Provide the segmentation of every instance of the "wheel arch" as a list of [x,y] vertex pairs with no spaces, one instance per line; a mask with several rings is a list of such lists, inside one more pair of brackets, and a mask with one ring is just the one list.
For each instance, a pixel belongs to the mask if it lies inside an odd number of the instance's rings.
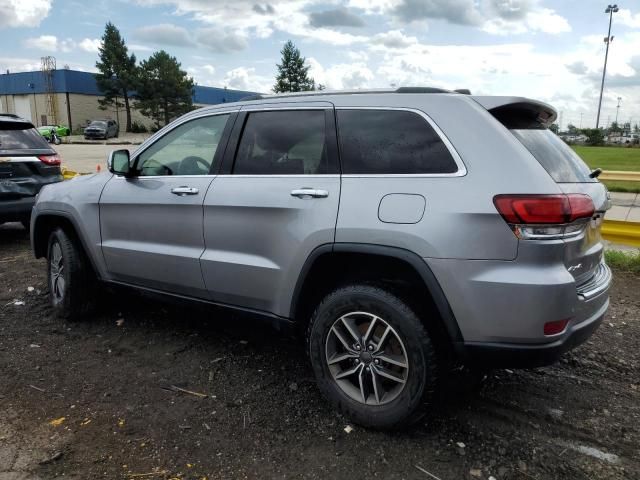
[[97,275],[98,270],[92,257],[88,254],[89,250],[72,216],[69,215],[64,212],[43,212],[38,215],[32,224],[31,235],[32,250],[36,258],[42,258],[47,256],[48,244],[49,238],[54,229],[60,227],[75,240],[82,250],[82,253],[88,260],[92,270]]
[[[413,282],[417,293],[424,293],[428,304],[434,308],[438,315],[440,323],[439,328],[443,332],[456,352],[461,352],[463,338],[450,305],[437,279],[425,261],[415,253],[402,248],[380,245],[352,243],[338,243],[319,246],[310,254],[302,268],[293,293],[289,316],[304,329],[312,313],[313,307],[319,297],[347,280],[376,282],[375,274],[389,272],[393,275],[397,272],[403,280]],[[346,277],[340,275],[351,267],[361,268],[365,272],[349,272]],[[410,298],[415,307],[420,305],[416,298]],[[329,284],[323,284],[327,279]]]

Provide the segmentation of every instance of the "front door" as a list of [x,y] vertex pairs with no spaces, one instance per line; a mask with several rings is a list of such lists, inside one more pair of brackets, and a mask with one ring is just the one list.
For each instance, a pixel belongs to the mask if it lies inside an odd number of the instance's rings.
[[198,117],[181,123],[136,155],[132,162],[137,173],[133,178],[115,176],[106,184],[100,200],[100,217],[103,254],[111,280],[190,296],[207,297],[200,268],[199,259],[204,249],[203,228],[203,199],[214,177],[211,172],[216,171],[218,159],[227,136],[225,130],[230,113]]
[[[206,247],[201,263],[206,286],[214,301],[287,316],[292,293],[300,271],[307,257],[317,246],[333,243],[340,193],[340,182],[333,105],[325,102],[317,102],[296,110],[270,109],[266,106],[243,108],[236,121],[231,138],[239,138],[235,149],[229,143],[222,174],[215,178],[205,199],[204,208],[204,230]],[[233,167],[226,168],[228,160],[233,161]]]

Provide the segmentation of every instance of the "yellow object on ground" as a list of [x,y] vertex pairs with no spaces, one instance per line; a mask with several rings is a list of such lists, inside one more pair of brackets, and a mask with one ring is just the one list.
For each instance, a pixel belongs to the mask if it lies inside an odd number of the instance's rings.
[[640,247],[640,222],[633,222],[613,220],[605,220],[602,227],[602,236],[607,240],[616,243]]

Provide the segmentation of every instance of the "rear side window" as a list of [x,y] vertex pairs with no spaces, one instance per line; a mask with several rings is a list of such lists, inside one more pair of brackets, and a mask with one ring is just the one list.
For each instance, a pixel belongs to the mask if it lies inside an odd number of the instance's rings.
[[25,129],[15,128],[17,129],[7,128],[0,123],[0,151],[4,150],[49,149],[49,146],[40,134],[33,128]]
[[589,177],[590,169],[578,155],[554,133],[546,129],[512,129],[511,131],[514,135],[531,153],[546,170],[553,179],[558,183],[574,183],[597,182],[597,180]]
[[414,112],[387,110],[365,110],[351,109],[337,111],[343,173],[348,174],[446,174],[455,173],[458,169],[456,162],[438,134],[424,118]]
[[296,110],[294,111],[273,111],[249,113],[238,148],[233,173],[249,175],[305,175],[337,173],[337,167],[328,154],[327,143],[325,110]]

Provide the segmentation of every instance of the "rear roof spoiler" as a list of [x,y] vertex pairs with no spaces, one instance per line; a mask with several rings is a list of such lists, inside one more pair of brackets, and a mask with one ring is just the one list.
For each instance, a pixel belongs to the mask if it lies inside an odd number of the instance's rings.
[[557,112],[553,107],[543,102],[522,97],[494,96],[471,96],[472,99],[488,110],[491,114],[508,128],[545,128],[550,126],[557,118]]

